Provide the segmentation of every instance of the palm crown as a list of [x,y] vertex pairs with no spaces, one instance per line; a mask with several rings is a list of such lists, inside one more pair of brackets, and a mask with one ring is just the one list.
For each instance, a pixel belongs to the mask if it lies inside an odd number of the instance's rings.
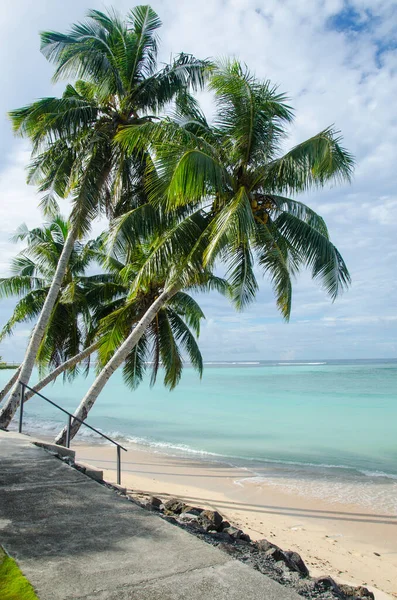
[[208,63],[182,53],[169,64],[158,70],[157,65],[158,38],[157,31],[161,23],[156,13],[148,6],[136,6],[124,22],[114,12],[108,15],[96,10],[89,11],[87,21],[73,26],[69,33],[46,32],[41,35],[43,55],[56,65],[54,79],[67,78],[76,81],[75,85],[68,84],[62,98],[46,98],[10,113],[15,131],[33,141],[33,158],[30,171],[30,181],[36,183],[45,194],[43,199],[44,207],[53,209],[57,199],[72,194],[74,205],[72,219],[82,234],[89,229],[91,220],[101,211],[106,211],[108,215],[118,214],[143,202],[142,177],[142,158],[132,154],[126,155],[120,147],[112,143],[120,125],[135,125],[153,119],[164,106],[185,93],[188,87],[195,89],[203,85]]
[[[283,316],[288,319],[291,311],[291,278],[302,267],[310,267],[313,277],[321,280],[327,292],[334,298],[350,281],[348,270],[339,252],[331,242],[324,220],[305,204],[285,196],[321,186],[328,182],[351,179],[353,158],[341,145],[337,135],[330,127],[284,154],[280,152],[286,125],[292,121],[293,113],[284,96],[267,81],[260,82],[237,62],[233,61],[219,65],[211,71],[210,88],[215,93],[216,111],[213,124],[209,124],[196,103],[190,99],[177,107],[173,118],[159,124],[147,123],[135,128],[127,126],[116,136],[125,151],[135,152],[151,143],[156,168],[148,169],[149,182],[146,188],[151,202],[170,211],[190,208],[192,215],[181,220],[181,227],[188,228],[187,220],[197,228],[198,212],[202,221],[202,230],[194,247],[187,249],[190,262],[197,252],[205,265],[212,265],[219,259],[226,263],[236,305],[241,308],[253,299],[257,286],[254,268],[255,261],[272,280],[279,308]],[[119,220],[118,227],[125,230],[137,224],[137,211],[132,211]],[[162,253],[165,248],[160,246],[157,252]]]

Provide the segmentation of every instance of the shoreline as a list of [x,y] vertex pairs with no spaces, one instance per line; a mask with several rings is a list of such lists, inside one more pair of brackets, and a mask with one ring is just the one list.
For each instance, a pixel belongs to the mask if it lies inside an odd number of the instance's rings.
[[[250,472],[244,467],[235,467],[220,460],[203,460],[196,456],[190,457],[169,455],[151,448],[130,443],[127,447],[129,454],[122,453],[122,486],[136,492],[180,497],[189,503],[218,510],[231,522],[250,535],[253,540],[265,537],[286,550],[290,549],[299,552],[306,563],[312,576],[329,575],[342,583],[365,586],[374,591],[376,600],[397,599],[397,516],[374,510],[355,504],[335,502],[297,494],[280,486],[269,485],[264,477],[260,482],[246,475]],[[116,481],[116,451],[111,445],[89,444],[81,441],[73,444],[77,461],[104,469],[104,480]]]

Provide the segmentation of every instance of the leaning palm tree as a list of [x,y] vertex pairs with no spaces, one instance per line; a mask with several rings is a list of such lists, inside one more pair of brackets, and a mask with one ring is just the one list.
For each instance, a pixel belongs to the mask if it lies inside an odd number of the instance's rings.
[[[155,384],[160,367],[162,368],[165,386],[172,390],[177,385],[181,378],[185,356],[201,376],[203,367],[202,358],[195,337],[199,335],[201,321],[204,317],[202,310],[192,296],[185,292],[179,291],[173,295],[169,303],[158,310],[154,319],[148,323],[135,347],[123,356],[123,379],[130,388],[135,389],[142,380],[147,370],[151,369],[151,385]],[[136,288],[135,283],[138,272],[152,250],[151,243],[138,244],[136,239],[132,245],[126,243],[110,254],[102,253],[98,259],[124,288],[124,296],[119,296],[108,304],[99,305],[93,316],[94,322],[99,322],[98,335],[98,366],[99,370],[105,367],[140,321],[142,317],[152,305],[156,298],[160,297],[167,283],[169,262],[165,263],[163,270],[158,268],[155,274]],[[226,296],[230,290],[225,280],[207,273],[205,277],[205,285],[216,289]],[[81,403],[74,415],[82,420],[86,418],[97,397],[91,401]],[[71,424],[70,433],[71,439],[78,433],[81,423],[74,419]],[[63,428],[56,438],[56,443],[65,444],[67,428]],[[90,289],[86,297],[90,302]]]
[[[77,375],[77,365],[98,351],[98,366],[104,365],[130,331],[132,326],[151,303],[161,288],[162,282],[159,277],[140,289],[138,296],[132,300],[129,295],[131,282],[150,249],[149,244],[141,245],[135,243],[109,255],[103,235],[85,245],[76,242],[64,280],[59,298],[54,308],[38,357],[38,367],[54,369],[36,384],[33,391],[26,391],[24,398],[25,402],[62,374],[69,377]],[[204,316],[196,301],[187,294],[181,293],[175,296],[171,305],[159,312],[156,320],[144,335],[135,351],[125,361],[123,372],[126,383],[134,389],[138,386],[150,363],[152,374],[150,383],[155,384],[161,363],[164,371],[164,383],[171,389],[176,386],[182,374],[183,362],[179,348],[186,354],[192,366],[202,373],[202,359],[195,338],[199,334],[200,322]],[[11,334],[17,323],[33,321],[43,302],[67,236],[69,224],[58,216],[45,226],[29,230],[22,225],[15,236],[16,241],[25,240],[29,245],[12,260],[11,277],[0,279],[0,294],[21,296],[11,317],[4,327],[0,337]],[[103,272],[89,275],[85,274],[86,269],[94,261]],[[76,434],[80,424],[72,429],[72,437]],[[60,433],[60,442],[65,441]]]
[[[20,296],[11,316],[0,333],[0,340],[12,334],[17,324],[34,321],[42,309],[67,238],[70,226],[61,216],[57,215],[42,226],[30,230],[24,225],[20,226],[13,239],[17,242],[24,241],[28,244],[11,262],[11,276],[0,279],[0,297]],[[50,316],[45,335],[39,347],[36,359],[38,367],[56,367],[76,354],[84,343],[87,332],[91,329],[91,320],[90,307],[84,292],[87,285],[85,272],[95,258],[93,251],[92,243],[82,244],[76,241],[73,248],[62,284],[60,293]]]
[[[123,22],[114,12],[108,15],[95,10],[89,12],[87,21],[73,26],[69,33],[46,32],[41,35],[41,49],[46,58],[56,65],[54,80],[65,78],[76,81],[74,85],[68,84],[62,98],[46,98],[10,113],[15,133],[30,139],[33,144],[33,157],[29,178],[44,193],[43,205],[46,210],[53,210],[59,198],[72,197],[71,228],[51,286],[31,337],[20,372],[20,380],[29,381],[38,350],[46,330],[49,317],[57,298],[75,240],[88,232],[92,221],[100,212],[106,212],[110,217],[140,204],[146,199],[142,185],[143,166],[142,154],[127,154],[112,141],[121,125],[137,125],[156,118],[164,106],[191,87],[197,89],[203,86],[207,63],[186,54],[179,54],[169,65],[157,70],[158,30],[162,22],[149,6],[138,6],[132,10]],[[7,427],[19,404],[19,388],[14,386],[9,400],[0,413],[0,427]]]
[[[98,319],[96,315],[101,311],[102,316],[110,313],[113,308],[110,299],[114,301],[125,293],[125,286],[110,273],[86,274],[87,269],[94,263],[100,264],[102,255],[100,249],[102,245],[101,238],[84,243],[75,242],[58,298],[52,311],[44,337],[37,353],[36,362],[41,376],[44,371],[50,371],[34,387],[38,391],[61,375],[70,380],[79,373],[78,364],[85,363],[85,372],[88,373],[90,356],[97,350],[98,344],[96,337],[98,329]],[[0,298],[5,297],[20,296],[11,316],[0,331],[0,342],[4,337],[12,335],[17,324],[34,322],[44,303],[49,289],[71,225],[60,216],[56,216],[42,226],[30,230],[23,224],[14,236],[14,241],[26,241],[27,245],[11,262],[11,276],[0,279]],[[11,379],[0,392],[0,402],[4,399],[14,383],[18,380],[21,368],[18,368]],[[25,402],[33,395],[29,392],[25,394]]]
[[184,287],[204,285],[205,274],[218,260],[226,265],[236,307],[241,309],[254,299],[258,286],[254,272],[255,260],[272,282],[278,307],[286,321],[291,313],[292,279],[302,268],[310,268],[313,278],[319,280],[333,300],[349,285],[350,277],[342,256],[330,240],[325,221],[305,204],[284,195],[322,187],[329,183],[350,181],[354,163],[351,155],[341,146],[339,137],[330,127],[281,155],[281,143],[286,136],[285,128],[293,119],[293,111],[286,103],[286,97],[268,82],[259,81],[238,63],[234,61],[213,69],[210,86],[215,95],[217,110],[213,126],[209,125],[195,101],[180,102],[174,119],[157,123],[143,123],[137,127],[125,126],[116,137],[125,152],[136,154],[150,147],[153,154],[146,189],[151,206],[137,207],[119,218],[113,228],[115,241],[128,239],[143,229],[147,235],[152,223],[157,226],[154,209],[174,214],[177,221],[162,234],[137,274],[134,287],[135,291],[160,268],[169,267],[163,290],[104,367],[82,400],[79,409],[84,415],[84,407],[92,405],[110,377],[135,347],[158,312]]

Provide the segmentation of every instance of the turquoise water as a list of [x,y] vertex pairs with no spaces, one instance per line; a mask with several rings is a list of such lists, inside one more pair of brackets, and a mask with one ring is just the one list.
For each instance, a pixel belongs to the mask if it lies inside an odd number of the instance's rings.
[[[130,441],[147,444],[169,452],[196,453],[209,460],[215,455],[226,457],[229,462],[245,466],[252,471],[252,476],[292,481],[324,482],[329,486],[340,482],[381,486],[393,485],[389,492],[397,493],[397,361],[319,361],[315,363],[293,363],[207,364],[202,381],[188,366],[177,389],[169,393],[160,383],[151,389],[146,381],[134,393],[123,385],[121,372],[114,375],[89,415],[89,422],[103,431]],[[56,409],[33,398],[26,406],[26,426],[34,431],[40,421],[40,431],[55,432],[64,421]],[[87,379],[80,377],[71,384],[63,385],[61,380],[45,390],[48,396],[69,410],[75,408],[92,380],[91,376]],[[6,371],[0,371],[1,380],[6,380]]]

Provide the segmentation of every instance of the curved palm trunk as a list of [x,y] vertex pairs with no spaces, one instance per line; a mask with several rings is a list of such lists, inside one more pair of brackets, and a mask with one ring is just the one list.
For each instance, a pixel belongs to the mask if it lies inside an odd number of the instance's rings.
[[61,374],[68,369],[73,367],[93,353],[99,346],[99,342],[95,342],[90,346],[70,359],[66,361],[33,386],[35,391],[25,391],[24,402],[25,402],[35,395],[35,392],[38,392],[46,386],[53,381]]
[[[178,289],[174,288],[163,292],[148,309],[127,338],[120,346],[99,374],[76,410],[74,416],[82,420],[86,419],[89,412],[97,398],[109,379],[117,369],[125,360],[131,351],[139,341],[148,326],[154,318],[159,310],[174,296]],[[70,440],[74,437],[80,429],[81,425],[79,421],[74,420],[71,424],[70,433]],[[66,427],[64,427],[55,439],[56,444],[65,445],[66,441]]]
[[[57,267],[53,280],[37,322],[32,333],[21,369],[19,376],[19,380],[25,383],[29,382],[39,348],[43,338],[53,309],[60,290],[61,286],[77,236],[77,228],[75,224],[70,230],[67,236]],[[13,387],[10,396],[2,409],[0,413],[0,429],[7,428],[13,417],[20,403],[20,386],[18,381]]]
[[0,404],[4,398],[19,378],[19,375],[21,370],[21,366],[19,366],[16,370],[11,378],[0,392]]

